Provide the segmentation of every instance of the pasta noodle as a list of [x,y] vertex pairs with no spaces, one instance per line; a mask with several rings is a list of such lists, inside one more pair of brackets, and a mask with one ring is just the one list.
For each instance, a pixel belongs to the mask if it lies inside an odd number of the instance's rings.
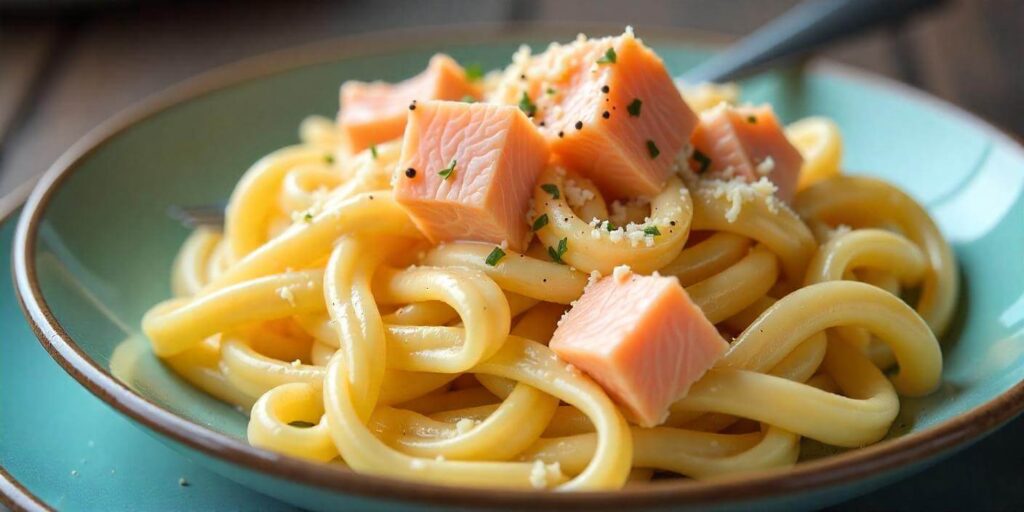
[[[700,478],[796,464],[802,437],[845,448],[876,443],[888,433],[904,396],[921,396],[938,386],[943,360],[937,339],[950,323],[958,292],[953,253],[925,211],[907,195],[880,180],[839,174],[837,148],[804,154],[816,174],[788,206],[754,185],[698,177],[681,158],[678,170],[649,201],[607,202],[593,181],[553,163],[537,181],[574,192],[554,196],[538,185],[533,192],[531,219],[546,214],[550,227],[533,234],[529,250],[503,249],[503,265],[487,263],[494,246],[472,241],[430,244],[392,193],[391,181],[402,144],[397,139],[354,154],[346,151],[335,122],[314,116],[301,123],[301,143],[266,155],[247,171],[232,193],[223,230],[199,228],[183,243],[172,268],[173,298],[151,308],[142,321],[155,353],[181,377],[202,390],[249,412],[248,439],[253,445],[307,460],[346,465],[354,471],[441,484],[563,490],[597,490],[644,484],[657,472]],[[605,390],[546,346],[563,314],[584,292],[592,275],[609,275],[622,264],[638,273],[677,276],[694,302],[731,342],[728,352],[672,406],[666,422],[650,429],[630,424]],[[737,98],[737,88],[704,85],[692,104],[705,108]],[[543,252],[561,241],[571,247],[560,264]],[[819,120],[799,125],[802,138],[815,126],[835,127]],[[656,227],[660,236],[647,238],[638,226]]]

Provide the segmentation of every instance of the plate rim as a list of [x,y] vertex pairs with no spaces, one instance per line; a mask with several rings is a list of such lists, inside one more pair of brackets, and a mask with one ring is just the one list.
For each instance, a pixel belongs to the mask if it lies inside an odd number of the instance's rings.
[[[491,42],[541,36],[565,36],[567,29],[598,32],[621,29],[621,25],[542,23],[479,23],[462,25],[388,30],[337,38],[262,54],[210,70],[139,101],[87,133],[45,172],[23,208],[14,238],[12,261],[16,292],[23,312],[37,338],[54,360],[92,393],[127,417],[168,439],[209,456],[255,472],[330,491],[363,497],[434,504],[486,507],[531,506],[592,509],[639,505],[735,503],[811,492],[851,483],[937,457],[990,433],[1024,410],[1024,380],[968,411],[926,429],[855,450],[782,469],[760,471],[705,481],[684,480],[641,489],[575,493],[544,493],[487,488],[452,487],[356,473],[263,450],[181,417],[136,393],[95,362],[77,344],[51,312],[37,281],[34,256],[38,227],[55,192],[93,152],[134,125],[179,104],[226,88],[308,66],[349,58],[373,56],[415,47],[415,43],[454,44],[485,40]],[[977,129],[1024,159],[1024,148],[993,125],[952,104],[888,78],[834,63],[815,62],[808,66],[810,72],[837,75],[925,103]],[[709,32],[650,26],[642,31],[653,39],[713,47],[731,38]]]

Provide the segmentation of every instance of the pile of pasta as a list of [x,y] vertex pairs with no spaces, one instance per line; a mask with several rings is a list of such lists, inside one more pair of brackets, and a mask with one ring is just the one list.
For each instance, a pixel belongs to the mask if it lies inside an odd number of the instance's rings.
[[[829,120],[809,117],[786,130],[805,158],[800,189],[791,207],[747,187],[696,177],[684,164],[651,202],[607,203],[588,179],[550,169],[539,182],[590,190],[583,201],[546,200],[543,214],[571,220],[549,230],[522,255],[510,251],[500,266],[484,263],[493,245],[465,242],[429,245],[391,195],[390,180],[401,148],[398,140],[346,158],[335,156],[339,136],[332,120],[314,117],[302,123],[300,144],[271,153],[248,170],[232,194],[223,231],[200,227],[185,241],[172,268],[174,298],[151,308],[142,324],[156,354],[180,376],[202,390],[249,413],[248,438],[253,445],[299,458],[347,466],[357,472],[449,485],[586,490],[617,489],[630,482],[671,474],[695,478],[792,465],[799,459],[801,437],[840,447],[860,447],[883,439],[900,410],[900,395],[917,396],[937,387],[943,362],[937,338],[949,324],[957,296],[954,255],[926,211],[906,194],[881,180],[840,174],[840,135]],[[692,299],[732,344],[727,354],[672,406],[667,422],[653,429],[632,426],[596,382],[560,360],[546,345],[561,315],[583,292],[592,271],[624,264],[638,272],[677,276]],[[619,225],[648,216],[654,208],[673,213],[674,232],[640,247],[585,236],[592,219],[618,218]],[[683,92],[695,110],[736,99],[733,86],[705,86]],[[564,237],[576,257],[570,267],[550,260],[543,248]]]

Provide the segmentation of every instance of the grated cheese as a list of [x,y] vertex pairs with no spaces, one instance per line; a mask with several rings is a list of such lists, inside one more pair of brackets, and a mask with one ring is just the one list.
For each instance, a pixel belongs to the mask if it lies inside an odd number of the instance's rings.
[[766,176],[772,172],[775,167],[775,163],[772,157],[768,156],[761,162],[757,165],[755,169],[758,174],[762,176]]
[[564,189],[566,198],[569,205],[574,208],[582,206],[588,201],[593,199],[597,196],[592,191],[586,188],[579,187],[574,180],[567,180],[564,184]]
[[291,306],[296,307],[295,297],[290,287],[286,286],[282,286],[276,290],[277,293],[280,298],[288,302]]
[[542,489],[547,487],[547,471],[544,463],[540,460],[536,460],[530,474],[530,482],[533,487],[537,489]]
[[724,198],[731,204],[724,216],[729,223],[735,222],[742,210],[743,204],[757,200],[763,200],[771,213],[778,213],[779,202],[775,195],[777,187],[764,176],[753,183],[748,183],[741,178],[735,178],[727,181],[723,180],[706,180],[711,185],[710,192],[713,198],[719,199]]
[[632,274],[631,269],[629,265],[619,265],[614,268],[612,276],[617,283],[621,284],[627,281]]

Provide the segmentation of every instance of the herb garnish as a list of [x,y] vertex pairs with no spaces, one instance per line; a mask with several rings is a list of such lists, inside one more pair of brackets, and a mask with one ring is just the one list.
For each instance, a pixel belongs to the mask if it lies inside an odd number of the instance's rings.
[[474,63],[469,65],[465,68],[465,72],[467,80],[471,82],[479,81],[483,76],[484,73],[482,67],[479,63]]
[[441,170],[437,173],[442,177],[443,180],[447,180],[454,173],[457,162],[458,161],[453,159],[449,167]]
[[328,155],[325,155],[324,160],[327,164],[333,164],[334,162],[334,156],[330,154],[326,154]]
[[654,159],[658,157],[660,153],[660,151],[653,140],[647,140],[646,145],[651,158]]
[[639,117],[641,112],[642,102],[639,98],[635,98],[627,107],[627,112],[628,110],[630,116],[635,117]]
[[519,101],[518,107],[529,117],[533,117],[536,113],[537,108],[526,92],[524,91]]
[[548,249],[548,253],[552,260],[556,262],[561,264],[565,264],[561,257],[567,252],[567,238],[563,238],[558,242],[557,249],[549,246]]
[[549,86],[549,87],[546,88],[546,94],[550,95],[554,95],[558,92],[554,88]]
[[541,216],[537,217],[534,221],[532,225],[532,231],[538,231],[549,223],[549,219],[547,214],[542,214]]
[[711,164],[711,159],[700,150],[694,149],[692,156],[693,160],[697,162],[699,166],[697,173],[701,174],[707,171]]
[[485,263],[490,266],[494,266],[507,254],[499,247],[495,247],[487,257]]
[[657,226],[647,226],[649,227],[645,227],[643,231],[647,235],[656,236],[660,236],[661,234]]
[[464,95],[461,100],[462,102],[467,103],[474,103],[477,101],[476,98],[470,95]]
[[599,64],[612,64],[616,63],[617,57],[615,50],[610,46],[606,51],[603,57],[599,58],[596,62]]
[[308,223],[312,222],[312,221],[314,217],[310,212],[306,212],[303,217],[303,220]]
[[376,145],[371,145],[369,148],[372,157],[375,161],[378,158],[378,154]]
[[541,188],[552,196],[553,199],[560,199],[560,193],[558,187],[553,184],[547,183],[541,185]]
[[607,223],[606,227],[607,231],[612,232],[618,229],[618,228],[613,222],[609,221],[607,221]]

